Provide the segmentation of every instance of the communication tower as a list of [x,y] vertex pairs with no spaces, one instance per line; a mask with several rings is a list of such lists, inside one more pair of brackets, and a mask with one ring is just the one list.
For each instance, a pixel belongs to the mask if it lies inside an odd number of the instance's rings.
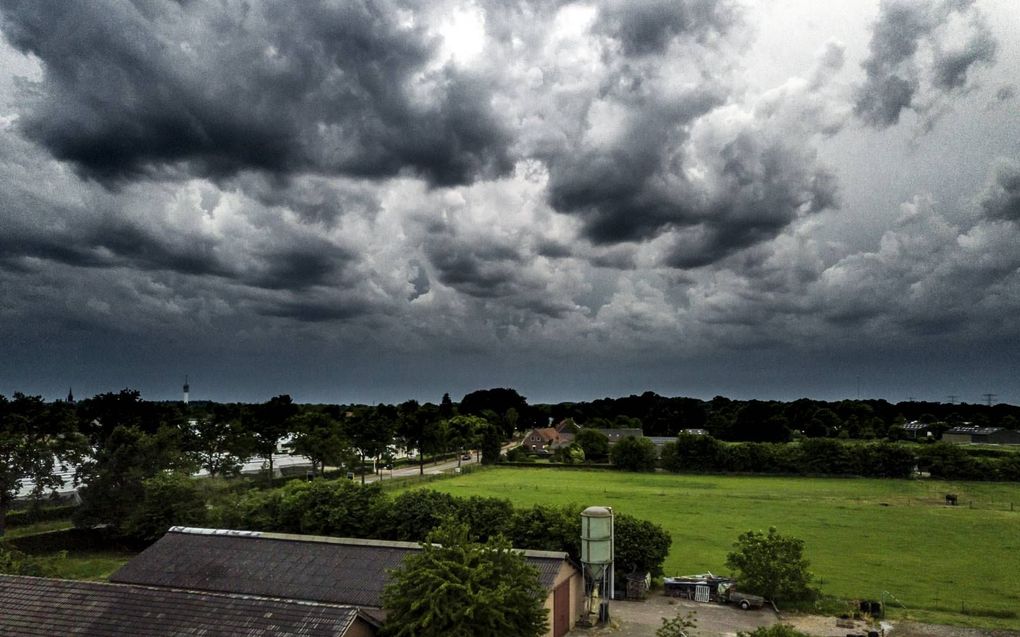
[[183,387],[183,402],[185,405],[189,404],[189,389],[190,389],[188,381],[188,377],[186,374],[185,381]]

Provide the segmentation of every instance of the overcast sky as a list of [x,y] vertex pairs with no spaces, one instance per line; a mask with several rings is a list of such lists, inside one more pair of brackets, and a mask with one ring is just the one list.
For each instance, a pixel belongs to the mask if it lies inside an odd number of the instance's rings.
[[793,399],[801,396],[980,401],[986,391],[1020,404],[1020,16],[1014,0],[606,0],[580,3],[545,0],[355,0],[332,2],[105,0],[0,0],[0,392],[83,396],[132,386],[151,399],[177,398],[187,373],[194,398],[253,401],[288,392],[300,401],[361,402],[455,399],[476,388],[511,385],[534,402],[584,399],[651,390],[670,395]]

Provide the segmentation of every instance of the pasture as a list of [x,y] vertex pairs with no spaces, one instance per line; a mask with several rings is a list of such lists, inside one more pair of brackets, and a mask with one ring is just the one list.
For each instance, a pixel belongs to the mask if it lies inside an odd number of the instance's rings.
[[[517,506],[544,504],[609,505],[620,511],[661,524],[674,538],[664,569],[670,575],[704,572],[726,573],[725,557],[740,532],[777,527],[780,533],[803,538],[811,568],[824,593],[848,599],[886,599],[893,616],[984,627],[1020,628],[1020,484],[827,478],[748,477],[734,476],[649,474],[543,468],[497,468],[414,487],[435,489],[464,497],[475,495],[508,498]],[[946,493],[958,494],[959,507],[944,506]]]

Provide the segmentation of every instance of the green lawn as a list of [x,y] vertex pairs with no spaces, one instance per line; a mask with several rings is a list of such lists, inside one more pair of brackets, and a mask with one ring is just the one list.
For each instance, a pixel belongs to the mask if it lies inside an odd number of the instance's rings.
[[[460,496],[480,495],[508,498],[518,505],[576,503],[614,506],[615,510],[660,523],[673,535],[673,545],[664,570],[671,575],[709,571],[725,573],[725,556],[738,535],[747,530],[776,526],[780,532],[802,538],[814,572],[825,593],[842,597],[880,599],[888,592],[908,608],[895,614],[926,620],[978,626],[1020,628],[1020,600],[1020,484],[991,483],[811,478],[651,475],[535,468],[500,468],[422,485]],[[958,493],[960,506],[944,507],[944,494]]]

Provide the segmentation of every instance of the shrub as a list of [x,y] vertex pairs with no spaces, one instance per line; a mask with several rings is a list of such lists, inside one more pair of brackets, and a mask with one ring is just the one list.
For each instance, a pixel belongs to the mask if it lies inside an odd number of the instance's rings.
[[650,472],[655,470],[658,457],[657,451],[653,442],[647,438],[639,438],[632,436],[628,436],[615,444],[610,451],[610,455],[613,465],[627,471],[633,471]]
[[753,531],[749,531],[739,536],[733,551],[727,555],[726,565],[735,571],[740,589],[746,592],[757,594],[775,602],[808,600],[816,596],[818,592],[810,586],[812,576],[808,570],[808,562],[803,556],[804,542],[798,538],[781,536],[774,527],[769,529],[768,534]]
[[150,542],[162,537],[171,526],[203,526],[207,519],[205,503],[194,480],[190,476],[180,473],[163,473],[143,481],[143,497],[139,506],[133,510],[124,525],[124,533],[129,537],[146,542]]

